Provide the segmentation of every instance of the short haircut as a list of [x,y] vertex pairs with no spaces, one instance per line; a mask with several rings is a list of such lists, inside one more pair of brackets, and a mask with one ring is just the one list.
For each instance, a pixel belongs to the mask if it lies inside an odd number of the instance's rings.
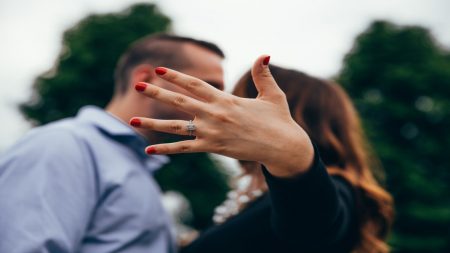
[[216,45],[210,42],[180,36],[165,34],[157,34],[142,38],[133,43],[120,58],[117,64],[114,75],[116,93],[124,94],[128,88],[128,83],[132,69],[141,64],[148,63],[154,66],[164,66],[176,69],[181,69],[189,66],[191,63],[183,51],[182,47],[186,42],[208,50],[216,54],[222,58],[225,58],[223,51]]

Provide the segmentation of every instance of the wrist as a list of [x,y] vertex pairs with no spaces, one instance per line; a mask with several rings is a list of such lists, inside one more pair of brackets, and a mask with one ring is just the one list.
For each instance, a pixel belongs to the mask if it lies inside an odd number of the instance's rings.
[[306,173],[312,165],[314,158],[314,149],[311,141],[309,137],[304,132],[304,135],[299,135],[296,141],[292,136],[285,141],[281,148],[274,152],[272,156],[266,158],[266,160],[261,162],[273,176],[283,178],[287,178],[294,177],[301,174]]

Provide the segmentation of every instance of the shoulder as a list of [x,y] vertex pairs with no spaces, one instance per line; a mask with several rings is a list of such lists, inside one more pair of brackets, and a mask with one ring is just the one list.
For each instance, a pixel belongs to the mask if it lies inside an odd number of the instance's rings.
[[85,166],[87,161],[87,156],[89,152],[84,136],[80,130],[81,127],[72,119],[65,119],[32,129],[15,144],[3,153],[0,159],[0,166],[3,166],[6,162],[31,166],[39,162],[40,164],[47,163],[49,166],[58,163],[72,166]]
[[[70,151],[74,151],[78,148],[81,149],[90,143],[96,135],[100,135],[97,128],[93,125],[80,120],[77,118],[65,118],[39,127],[33,128],[18,141],[15,146],[34,146],[38,145],[44,149],[50,149],[53,147],[61,147],[58,145],[63,145],[65,149],[60,149],[59,152]],[[67,148],[71,149],[73,150],[67,150]]]
[[14,182],[18,184],[26,185],[25,189],[60,189],[62,194],[69,186],[84,189],[78,191],[80,194],[85,191],[94,191],[97,184],[96,177],[96,170],[93,162],[90,156],[88,148],[78,136],[76,129],[71,120],[63,120],[33,129],[19,140],[17,143],[4,152],[0,158],[0,178],[2,190],[8,185],[4,182]]

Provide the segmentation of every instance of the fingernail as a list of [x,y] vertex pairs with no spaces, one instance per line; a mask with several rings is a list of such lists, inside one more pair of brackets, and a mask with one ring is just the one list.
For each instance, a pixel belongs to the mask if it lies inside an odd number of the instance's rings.
[[162,67],[159,67],[155,68],[155,73],[159,75],[164,75],[167,71],[167,69]]
[[142,92],[146,89],[147,85],[147,84],[143,82],[138,82],[140,83],[135,84],[135,89],[140,92]]
[[134,127],[139,127],[141,124],[141,120],[137,118],[134,118],[128,123]]
[[150,146],[149,148],[148,146],[145,150],[145,151],[148,155],[155,154],[156,153],[156,149],[154,147]]
[[268,65],[270,60],[270,56],[266,56],[268,57],[265,57],[263,61],[263,65],[267,66]]

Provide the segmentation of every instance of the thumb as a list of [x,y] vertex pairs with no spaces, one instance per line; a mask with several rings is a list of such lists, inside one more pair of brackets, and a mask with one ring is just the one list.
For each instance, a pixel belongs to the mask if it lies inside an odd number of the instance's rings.
[[280,95],[282,92],[278,86],[271,73],[269,67],[270,56],[266,55],[261,55],[255,62],[252,68],[251,72],[252,76],[255,86],[258,91],[258,97],[262,98],[266,97],[270,97]]

